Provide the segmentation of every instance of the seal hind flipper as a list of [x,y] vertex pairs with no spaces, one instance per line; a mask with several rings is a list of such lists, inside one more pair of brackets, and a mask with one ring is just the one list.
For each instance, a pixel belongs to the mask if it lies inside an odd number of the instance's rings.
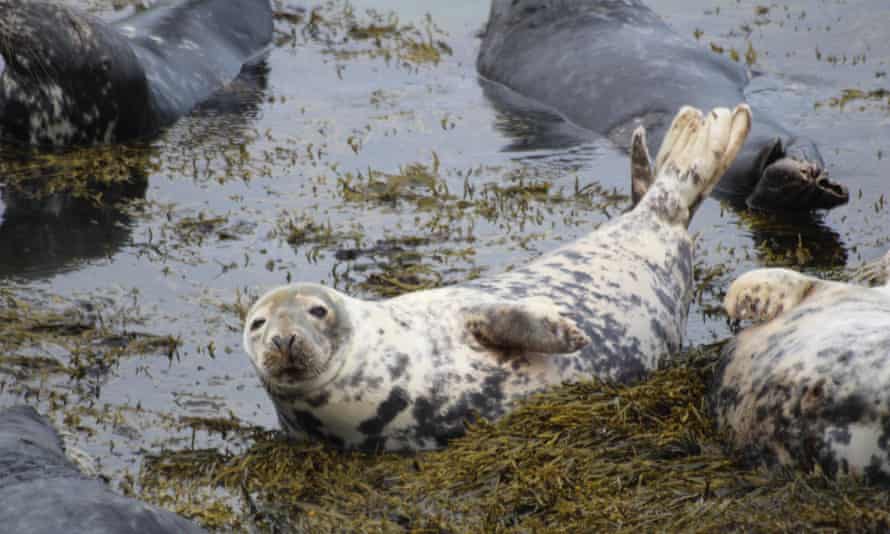
[[571,353],[579,350],[590,343],[590,338],[585,334],[570,320],[560,315],[554,306],[529,300],[522,303],[494,303],[477,305],[463,309],[465,326],[478,342],[487,348],[497,350],[513,350],[538,353]]
[[668,222],[686,226],[695,210],[701,202],[711,191],[738,154],[750,130],[752,121],[750,107],[741,103],[732,111],[725,108],[716,108],[704,116],[700,110],[685,106],[679,111],[666,134],[656,158],[656,180],[639,204],[641,208],[651,210]]
[[765,268],[747,272],[732,283],[724,300],[724,309],[733,320],[749,319],[759,322],[768,322],[780,314],[798,305],[819,286],[829,283],[791,270],[778,268]]
[[647,147],[646,132],[645,127],[641,126],[632,133],[631,150],[630,158],[631,162],[631,177],[632,205],[636,206],[651,186],[655,179],[652,170],[652,164],[650,155]]

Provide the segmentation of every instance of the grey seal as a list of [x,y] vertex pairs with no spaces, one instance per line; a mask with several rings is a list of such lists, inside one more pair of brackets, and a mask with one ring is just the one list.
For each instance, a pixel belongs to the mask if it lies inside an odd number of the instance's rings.
[[187,0],[163,4],[112,24],[60,3],[25,0],[0,0],[0,141],[19,145],[53,147],[119,142],[154,135],[234,80],[244,65],[261,57],[272,39],[272,12],[269,0]]
[[697,109],[683,108],[676,116],[652,168],[642,128],[633,135],[633,179],[645,193],[633,209],[579,239],[510,272],[449,287],[420,291],[381,301],[364,301],[320,285],[303,283],[274,288],[259,299],[246,314],[243,344],[275,407],[282,428],[294,437],[322,439],[338,447],[371,450],[419,450],[444,446],[450,438],[463,434],[466,421],[478,415],[492,421],[509,412],[515,402],[552,385],[594,378],[626,382],[642,378],[662,357],[681,347],[692,293],[693,242],[686,229],[692,214],[740,150],[752,122],[749,109],[743,105],[732,111],[721,107],[704,116]]
[[[734,104],[745,99],[744,90],[750,79],[743,66],[679,36],[640,0],[493,0],[477,60],[477,70],[484,79],[503,86],[582,127],[622,143],[637,124],[645,125],[655,146],[660,142],[673,111],[686,104],[705,109]],[[796,135],[768,117],[759,113],[746,145],[714,190],[715,196],[745,203],[752,208],[785,212],[829,208],[848,202],[848,188],[829,179],[820,151],[812,140]],[[504,91],[485,91],[496,98],[505,99]]]
[[195,534],[206,532],[193,523],[168,511],[160,509],[137,500],[115,494],[100,480],[87,477],[66,457],[60,436],[48,421],[29,406],[14,406],[0,412],[0,523],[4,532],[40,534],[56,534],[60,532],[107,534]]

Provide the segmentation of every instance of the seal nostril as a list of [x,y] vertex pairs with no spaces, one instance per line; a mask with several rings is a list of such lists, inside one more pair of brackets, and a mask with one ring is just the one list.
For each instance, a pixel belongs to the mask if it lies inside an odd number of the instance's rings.
[[292,334],[284,337],[277,335],[272,338],[271,342],[276,349],[281,353],[287,354],[291,354],[294,345],[296,340],[296,335]]

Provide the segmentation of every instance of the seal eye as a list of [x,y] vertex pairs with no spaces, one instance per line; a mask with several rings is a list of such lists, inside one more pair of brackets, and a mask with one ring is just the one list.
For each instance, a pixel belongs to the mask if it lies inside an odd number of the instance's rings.
[[250,329],[251,331],[255,331],[263,326],[266,322],[266,320],[262,318],[259,318],[254,320],[251,324]]
[[309,309],[309,313],[313,316],[320,319],[324,318],[327,314],[327,309],[322,306],[314,306]]

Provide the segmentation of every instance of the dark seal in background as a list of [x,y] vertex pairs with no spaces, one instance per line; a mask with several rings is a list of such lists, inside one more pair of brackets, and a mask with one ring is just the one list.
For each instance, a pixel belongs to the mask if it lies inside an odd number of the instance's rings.
[[236,78],[244,65],[262,56],[271,41],[273,28],[270,0],[189,0],[165,4],[111,24],[83,12],[55,3],[25,0],[0,0],[0,138],[3,142],[33,146],[61,146],[116,142],[149,136],[176,120]]
[[[524,97],[582,127],[625,145],[636,125],[644,124],[650,133],[650,147],[658,147],[673,114],[684,104],[704,109],[732,105],[745,99],[744,90],[749,80],[745,67],[679,36],[640,0],[492,0],[491,13],[484,33],[477,63],[478,72],[486,79],[521,95],[511,95],[501,87],[485,91],[503,107],[517,107],[504,99],[521,102]],[[742,202],[753,208],[781,211],[802,211],[839,206],[848,200],[847,188],[829,180],[819,151],[813,141],[798,136],[754,110],[754,127],[742,152],[713,192],[717,197]],[[527,111],[530,103],[520,102],[520,112]]]

